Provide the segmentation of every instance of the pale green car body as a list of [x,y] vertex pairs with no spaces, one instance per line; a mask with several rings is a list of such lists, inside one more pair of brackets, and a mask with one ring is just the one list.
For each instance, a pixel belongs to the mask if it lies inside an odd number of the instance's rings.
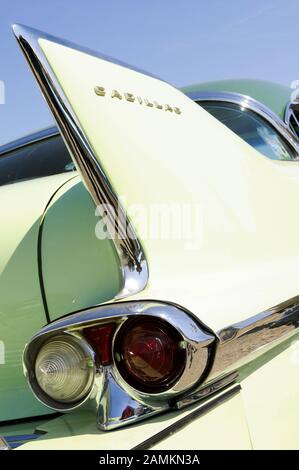
[[[161,449],[196,449],[299,448],[299,441],[296,430],[299,422],[299,379],[296,349],[296,334],[274,343],[261,354],[238,366],[238,380],[226,388],[183,410],[173,410],[111,433],[97,430],[94,412],[82,409],[60,416],[37,401],[28,386],[22,370],[22,351],[32,336],[48,322],[114,299],[122,288],[122,273],[116,249],[111,239],[100,240],[94,236],[97,219],[95,211],[96,206],[78,174],[74,172],[50,176],[0,187],[0,214],[5,223],[1,231],[0,276],[0,337],[5,347],[5,360],[0,366],[0,434],[13,444],[22,444],[21,449],[131,449],[135,447]],[[206,130],[212,140],[214,131],[223,144],[223,159],[227,159],[228,168],[235,168],[235,176],[240,175],[240,198],[244,203],[237,207],[235,198],[238,191],[229,195],[229,185],[221,187],[221,175],[214,174],[216,197],[210,196],[210,208],[216,207],[219,199],[224,206],[234,210],[236,234],[219,217],[219,223],[226,237],[221,248],[235,246],[235,251],[223,256],[207,247],[207,257],[202,256],[202,265],[198,265],[192,254],[180,253],[175,242],[171,241],[168,248],[153,242],[143,241],[150,271],[149,287],[129,298],[172,301],[197,314],[202,322],[216,332],[296,296],[298,251],[296,243],[296,221],[289,225],[294,234],[288,238],[286,224],[290,216],[295,216],[299,191],[299,170],[297,162],[270,162],[274,166],[268,169],[268,160],[262,157],[203,111],[198,123],[208,121]],[[143,168],[138,168],[137,158],[123,163],[130,169],[118,168],[115,162],[105,161],[105,170],[120,194],[125,194],[130,201],[148,204],[162,197],[166,200],[196,198],[192,193],[194,180],[190,177],[192,190],[182,186],[180,195],[175,192],[170,181],[164,181],[170,166],[149,156],[145,149],[145,157],[149,159],[144,168],[147,177],[134,178]],[[233,80],[196,85],[182,89],[183,93],[228,92],[249,96],[266,106],[283,121],[291,90],[283,86],[251,80]],[[278,228],[268,252],[267,245],[273,230],[272,217],[265,221],[269,200],[263,201],[263,189],[268,183],[270,196],[275,194],[274,187],[284,188],[289,206],[278,199],[272,200],[283,228]],[[265,238],[248,245],[254,224],[265,232]],[[156,192],[142,191],[144,181],[155,182]],[[254,170],[261,173],[261,179],[256,182],[256,194],[252,189]],[[212,221],[209,236],[212,241],[218,224]],[[174,162],[171,177],[179,181]],[[244,165],[236,166],[237,157],[244,158]],[[212,149],[207,159],[215,158],[217,151]],[[277,278],[271,278],[272,271],[279,270]],[[244,219],[243,209],[248,211],[248,221]],[[279,248],[288,242],[285,252]],[[206,175],[214,176],[208,167]],[[277,258],[272,262],[276,246]],[[268,170],[273,183],[267,180]],[[177,262],[171,261],[177,254]],[[207,144],[202,150],[207,153]]]

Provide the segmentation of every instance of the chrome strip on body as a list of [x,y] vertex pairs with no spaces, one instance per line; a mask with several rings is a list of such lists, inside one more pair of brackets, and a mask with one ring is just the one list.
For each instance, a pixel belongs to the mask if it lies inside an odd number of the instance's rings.
[[223,374],[233,370],[237,370],[244,365],[259,356],[263,354],[276,345],[289,338],[298,332],[299,322],[299,295],[274,307],[264,311],[256,315],[220,330],[217,335],[219,339],[214,363],[211,371],[209,375],[209,380],[213,380]]
[[[287,123],[284,122],[279,116],[266,106],[258,101],[248,96],[241,94],[232,92],[212,91],[211,92],[205,91],[199,92],[191,92],[185,93],[189,98],[198,103],[203,102],[210,102],[208,101],[230,103],[238,105],[242,108],[250,110],[254,112],[263,118],[279,132],[282,136],[295,151],[299,156],[299,140],[295,134],[290,129]],[[297,162],[297,159],[293,160]]]
[[205,381],[201,382],[197,388],[193,389],[182,397],[178,397],[174,407],[180,408],[187,406],[204,397],[212,393],[216,390],[220,390],[237,379],[241,368],[267,352],[274,347],[289,339],[297,333],[299,333],[299,295],[290,299],[251,317],[222,329],[215,334],[218,339],[213,363]]
[[[111,235],[118,254],[123,278],[123,285],[121,291],[116,298],[123,298],[137,293],[144,289],[148,281],[148,265],[141,245],[132,226],[120,205],[116,194],[94,153],[86,136],[81,129],[79,122],[67,98],[49,64],[38,42],[41,37],[73,48],[82,49],[68,42],[55,38],[37,30],[19,25],[14,25],[14,34],[36,78],[56,121],[76,166],[80,173],[82,178],[96,205],[105,205],[113,207],[112,214],[107,214],[109,221],[117,233]],[[114,215],[121,213],[117,224],[115,224]],[[97,54],[97,56],[108,59],[104,56]]]

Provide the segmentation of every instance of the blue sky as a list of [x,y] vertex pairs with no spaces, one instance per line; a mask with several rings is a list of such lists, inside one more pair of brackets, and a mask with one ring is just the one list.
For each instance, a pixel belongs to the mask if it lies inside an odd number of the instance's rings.
[[102,52],[149,71],[178,86],[197,82],[227,78],[256,78],[270,80],[289,85],[292,80],[299,79],[298,47],[299,0],[225,0],[149,0],[83,0],[0,0],[0,80],[5,82],[6,104],[0,106],[0,144],[53,123],[52,118],[11,33],[11,24],[17,22],[29,25]]

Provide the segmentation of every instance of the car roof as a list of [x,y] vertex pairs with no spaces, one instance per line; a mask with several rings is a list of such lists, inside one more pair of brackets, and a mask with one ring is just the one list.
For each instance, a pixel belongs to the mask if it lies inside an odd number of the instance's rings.
[[220,92],[231,92],[249,96],[254,99],[260,102],[269,108],[282,119],[284,119],[285,108],[291,98],[292,89],[284,85],[262,80],[244,79],[234,79],[230,80],[224,80],[209,82],[199,83],[183,87],[181,90],[185,93],[207,91],[211,92],[215,91]]
[[59,130],[56,126],[52,126],[46,128],[27,135],[15,140],[1,146],[0,147],[0,156],[6,153],[14,150],[24,146],[28,144],[48,138],[59,134]]

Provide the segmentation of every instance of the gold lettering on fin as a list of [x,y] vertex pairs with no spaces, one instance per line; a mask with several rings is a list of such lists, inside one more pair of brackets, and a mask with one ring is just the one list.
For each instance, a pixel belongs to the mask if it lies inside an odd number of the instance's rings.
[[147,99],[144,100],[144,101],[146,105],[146,106],[151,107],[153,107],[154,106],[152,102],[151,102]]
[[163,109],[163,106],[156,101],[154,101],[154,104],[157,109]]
[[114,89],[111,94],[111,98],[117,98],[121,100],[122,99],[122,95],[116,90]]
[[135,100],[135,98],[133,94],[131,93],[124,93],[125,99],[130,102],[134,102]]
[[101,96],[105,96],[106,94],[105,88],[101,86],[96,86],[95,85],[94,90],[96,94],[96,95]]

